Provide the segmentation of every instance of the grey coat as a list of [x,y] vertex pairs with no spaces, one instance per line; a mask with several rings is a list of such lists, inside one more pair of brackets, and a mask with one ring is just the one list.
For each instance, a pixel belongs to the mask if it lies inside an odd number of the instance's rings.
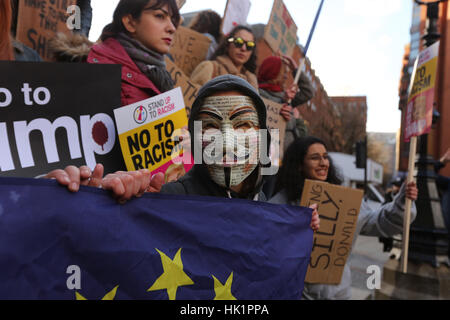
[[[400,190],[392,202],[383,205],[376,210],[371,210],[364,200],[361,206],[353,241],[352,246],[356,243],[357,238],[359,234],[378,237],[390,237],[402,233],[403,227],[403,220],[405,201],[405,183]],[[303,299],[312,300],[326,299],[329,300],[342,300],[351,298],[351,272],[348,258],[344,269],[340,285],[309,284],[305,283],[303,294]],[[268,201],[277,204],[286,204],[299,205],[299,203],[291,202],[287,200],[287,196],[285,192],[281,191]],[[411,208],[411,224],[416,216],[416,209],[414,201]]]

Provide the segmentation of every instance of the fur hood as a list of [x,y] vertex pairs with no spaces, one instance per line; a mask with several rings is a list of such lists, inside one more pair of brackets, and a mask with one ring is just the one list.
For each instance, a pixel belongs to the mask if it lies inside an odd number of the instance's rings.
[[67,35],[63,33],[57,33],[55,38],[51,39],[49,43],[49,49],[52,53],[56,62],[86,62],[86,60],[91,48],[95,44],[87,39],[89,38],[77,33]]

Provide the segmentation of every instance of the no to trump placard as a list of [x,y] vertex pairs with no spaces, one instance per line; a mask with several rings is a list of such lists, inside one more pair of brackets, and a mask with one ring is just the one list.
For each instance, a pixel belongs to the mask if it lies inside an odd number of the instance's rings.
[[121,70],[120,65],[105,65],[60,63],[0,62],[0,176],[31,177],[47,173],[55,169],[63,169],[69,165],[79,166],[86,165],[93,169],[97,163],[103,163],[106,173],[125,169],[117,138],[113,110],[120,102]]
[[123,107],[114,110],[122,153],[128,170],[132,171],[147,168],[153,173],[162,172],[166,174],[166,182],[176,180],[187,172],[193,165],[193,161],[189,153],[184,154],[184,150],[177,138],[186,133],[188,122],[181,89],[177,88],[151,98]]
[[309,283],[332,284],[340,284],[345,264],[351,252],[353,239],[363,195],[363,191],[330,184],[319,181],[306,180],[302,195],[301,206],[308,207],[313,204],[318,204],[318,210],[320,218],[320,230],[314,234],[314,239],[310,262],[305,281]]
[[431,129],[433,108],[435,93],[435,87],[439,49],[439,42],[437,42],[421,52],[417,58],[409,91],[409,95],[407,107],[405,129],[405,140],[409,141],[411,137],[428,133]]

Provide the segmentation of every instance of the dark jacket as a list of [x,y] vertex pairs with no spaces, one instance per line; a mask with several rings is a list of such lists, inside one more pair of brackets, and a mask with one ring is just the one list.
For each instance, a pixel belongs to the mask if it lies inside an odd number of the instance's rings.
[[[253,87],[246,81],[239,77],[231,75],[223,75],[215,78],[204,85],[199,91],[197,97],[193,103],[189,121],[189,131],[192,137],[191,141],[192,151],[197,147],[201,149],[201,144],[195,144],[194,131],[194,123],[200,108],[203,104],[203,99],[217,92],[224,91],[236,90],[250,97],[254,100],[256,109],[258,113],[260,125],[260,129],[267,129],[266,124],[266,107],[263,101],[254,87]],[[210,177],[206,167],[202,164],[196,164],[186,175],[175,182],[168,183],[162,187],[161,192],[171,194],[183,194],[209,196],[224,197],[239,197],[235,193],[216,184]],[[260,175],[261,165],[259,165],[252,174],[246,179],[254,179],[255,183],[255,187],[247,196],[247,198],[262,201],[266,201],[266,197],[261,190],[264,182],[264,177]],[[270,147],[270,143],[268,143],[266,153]]]

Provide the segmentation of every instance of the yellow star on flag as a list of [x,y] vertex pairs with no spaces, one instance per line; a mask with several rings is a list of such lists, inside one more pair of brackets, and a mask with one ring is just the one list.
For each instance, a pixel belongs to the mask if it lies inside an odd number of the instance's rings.
[[231,273],[224,286],[213,274],[212,276],[214,280],[214,290],[216,295],[214,299],[215,300],[238,300],[232,295],[231,290],[231,289],[233,278],[233,272]]
[[[114,300],[117,290],[119,286],[117,286],[113,289],[102,298],[101,300]],[[87,300],[86,298],[79,293],[77,292],[75,292],[76,300]]]
[[183,286],[195,284],[187,275],[183,270],[183,264],[181,258],[181,247],[176,254],[173,260],[171,259],[165,254],[157,249],[156,249],[160,255],[164,272],[154,283],[147,291],[154,291],[166,289],[170,300],[175,300],[178,287]]

